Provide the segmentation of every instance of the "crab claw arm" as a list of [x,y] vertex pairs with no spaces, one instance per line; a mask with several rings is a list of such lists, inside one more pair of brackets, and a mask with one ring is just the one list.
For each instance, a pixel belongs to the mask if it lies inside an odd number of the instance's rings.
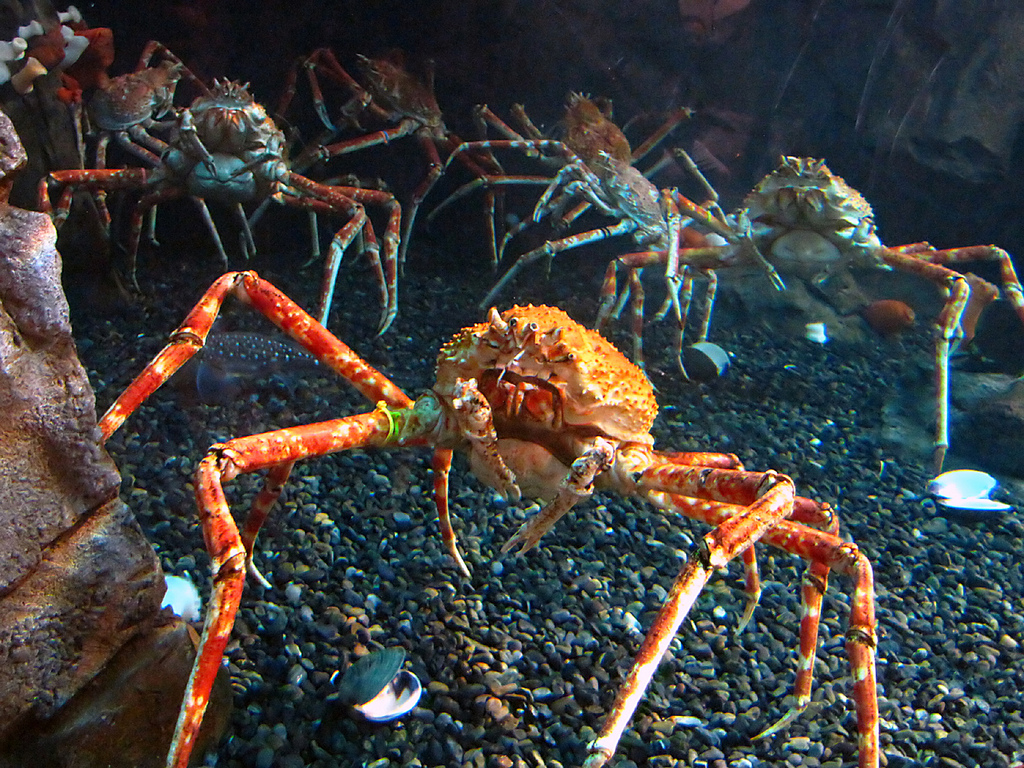
[[478,388],[477,380],[457,378],[451,402],[453,416],[458,430],[468,441],[474,464],[474,471],[482,481],[499,491],[508,499],[514,502],[521,498],[521,492],[514,474],[506,464],[499,451],[497,433],[494,427],[492,410],[488,401]]
[[592,494],[594,478],[599,474],[611,468],[616,451],[609,441],[598,438],[593,446],[573,462],[568,474],[555,498],[523,524],[520,528],[501,548],[501,553],[506,554],[515,547],[520,546],[517,554],[521,555],[533,548],[544,534],[581,499],[588,497]]

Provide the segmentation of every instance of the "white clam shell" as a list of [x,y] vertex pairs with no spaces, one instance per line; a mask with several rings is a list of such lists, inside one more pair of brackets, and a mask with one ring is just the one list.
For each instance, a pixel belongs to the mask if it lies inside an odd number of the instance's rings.
[[980,471],[963,469],[942,473],[929,482],[927,489],[928,493],[941,499],[978,499],[987,498],[995,488],[997,484],[996,479],[990,475]]
[[367,720],[375,722],[383,722],[393,720],[410,712],[418,703],[422,694],[422,686],[418,678],[408,670],[400,670],[378,695],[364,704],[354,706]]
[[982,512],[996,512],[1007,511],[1013,508],[1011,505],[995,500],[987,498],[970,498],[958,499],[940,498],[938,501],[939,505],[946,508],[958,510]]
[[721,347],[710,342],[698,342],[685,348],[683,352],[683,362],[689,377],[697,381],[708,381],[723,376],[728,369],[730,360],[727,352]]

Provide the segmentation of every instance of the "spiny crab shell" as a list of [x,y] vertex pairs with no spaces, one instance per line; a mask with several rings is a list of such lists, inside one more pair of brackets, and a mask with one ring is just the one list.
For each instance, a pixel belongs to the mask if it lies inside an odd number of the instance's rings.
[[841,260],[849,267],[887,268],[877,254],[883,247],[876,233],[872,208],[861,194],[832,172],[821,159],[783,156],[777,168],[760,181],[744,200],[743,208],[752,224],[755,238],[777,258],[818,262],[824,265]]
[[461,330],[441,349],[438,359],[436,392],[446,397],[455,391],[457,380],[478,379],[487,371],[497,370],[543,381],[559,390],[562,396],[562,414],[567,425],[593,427],[609,437],[623,441],[654,444],[649,433],[658,411],[652,385],[642,371],[597,332],[579,325],[561,310],[552,307],[527,305],[512,307],[499,315],[493,309],[489,320]]
[[206,148],[212,153],[223,153],[237,155],[253,154],[254,159],[261,159],[255,153],[273,154],[276,160],[283,154],[286,144],[285,136],[269,116],[263,106],[254,101],[248,90],[247,84],[225,80],[215,80],[209,95],[197,98],[190,106],[190,111],[195,122],[197,131]]

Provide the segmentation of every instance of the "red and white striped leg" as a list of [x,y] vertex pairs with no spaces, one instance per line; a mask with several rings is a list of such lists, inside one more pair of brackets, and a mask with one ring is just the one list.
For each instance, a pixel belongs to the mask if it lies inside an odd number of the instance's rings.
[[469,577],[471,572],[458,549],[457,539],[451,523],[449,504],[449,478],[453,454],[452,449],[436,449],[433,455],[432,466],[434,477],[434,496],[438,512],[439,526],[443,543],[448,552],[464,576]]
[[348,448],[384,444],[392,437],[394,425],[391,417],[383,407],[370,413],[236,439],[212,447],[197,469],[195,484],[200,523],[212,562],[212,589],[201,638],[166,763],[167,768],[186,768],[236,616],[245,579],[246,547],[231,514],[223,490],[223,482],[242,474],[270,467],[290,466],[297,460],[324,455]]
[[177,329],[171,333],[169,342],[134,380],[102,417],[99,424],[104,441],[155,391],[189,359],[202,348],[225,299],[230,295],[255,308],[322,362],[347,380],[371,402],[384,401],[393,407],[409,407],[413,401],[384,375],[369,365],[346,345],[336,338],[285,294],[253,272],[229,272],[215,281]]
[[[55,227],[59,230],[69,213],[73,194],[76,189],[85,188],[95,194],[101,191],[145,188],[149,171],[144,168],[125,168],[123,169],[77,170],[54,171],[40,180],[37,192],[39,211],[49,214],[53,220]],[[56,208],[51,204],[50,185],[62,189]]]
[[[727,488],[734,497],[740,490],[753,491],[756,495],[744,510],[727,519],[704,538],[699,549],[681,570],[642,645],[627,677],[597,739],[591,743],[584,768],[600,768],[611,758],[625,729],[678,629],[712,574],[758,541],[771,526],[792,514],[795,495],[793,483],[789,478],[775,473],[749,473],[727,470],[678,468],[685,470],[675,476],[680,480],[686,478],[693,482],[681,482],[680,486],[688,486],[685,495],[696,495],[695,490],[715,496]],[[708,482],[699,482],[701,476]]]
[[[399,202],[389,193],[378,190],[355,187],[341,187],[321,184],[296,173],[289,173],[287,180],[288,186],[302,194],[297,196],[285,195],[283,200],[286,204],[299,205],[303,195],[324,203],[333,211],[344,214],[354,211],[352,203],[362,206],[374,205],[384,208],[388,215],[388,221],[382,238],[383,242],[380,252],[380,259],[383,276],[382,291],[386,297],[377,333],[382,333],[389,327],[397,313],[397,287],[398,255],[402,212]],[[335,262],[332,271],[325,270],[324,287],[329,288],[328,292],[332,297],[337,268]],[[368,218],[365,224],[355,231],[362,231],[369,240],[367,250],[377,245]],[[330,302],[322,289],[319,315],[325,321],[329,314]],[[332,257],[349,232],[343,228],[332,241]],[[336,258],[340,261],[340,253]]]
[[[873,578],[870,564],[857,547],[837,537],[839,521],[827,505],[796,497],[792,518],[777,523],[763,535],[762,542],[807,559],[810,565],[801,585],[801,615],[799,660],[793,695],[793,705],[779,721],[753,738],[764,738],[786,727],[805,709],[810,700],[822,600],[830,571],[834,569],[854,579],[854,589],[847,641],[847,650],[853,672],[854,686],[853,696],[857,709],[859,737],[859,765],[863,768],[875,768],[878,764],[878,718],[874,660],[875,628]],[[665,511],[677,513],[715,525],[742,512],[744,508],[733,504],[699,500],[661,491],[646,493],[647,499]]]

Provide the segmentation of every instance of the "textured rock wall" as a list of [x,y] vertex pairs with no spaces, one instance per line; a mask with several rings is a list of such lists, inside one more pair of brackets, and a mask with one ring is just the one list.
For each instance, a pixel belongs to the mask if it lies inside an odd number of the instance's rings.
[[119,647],[157,616],[164,587],[158,560],[130,512],[117,498],[120,478],[114,464],[99,443],[94,396],[75,349],[66,302],[60,283],[60,258],[55,248],[56,235],[48,216],[11,207],[6,201],[10,175],[24,163],[24,155],[10,121],[0,112],[0,360],[0,670],[0,743],[26,713],[45,717],[66,701],[106,663]]

